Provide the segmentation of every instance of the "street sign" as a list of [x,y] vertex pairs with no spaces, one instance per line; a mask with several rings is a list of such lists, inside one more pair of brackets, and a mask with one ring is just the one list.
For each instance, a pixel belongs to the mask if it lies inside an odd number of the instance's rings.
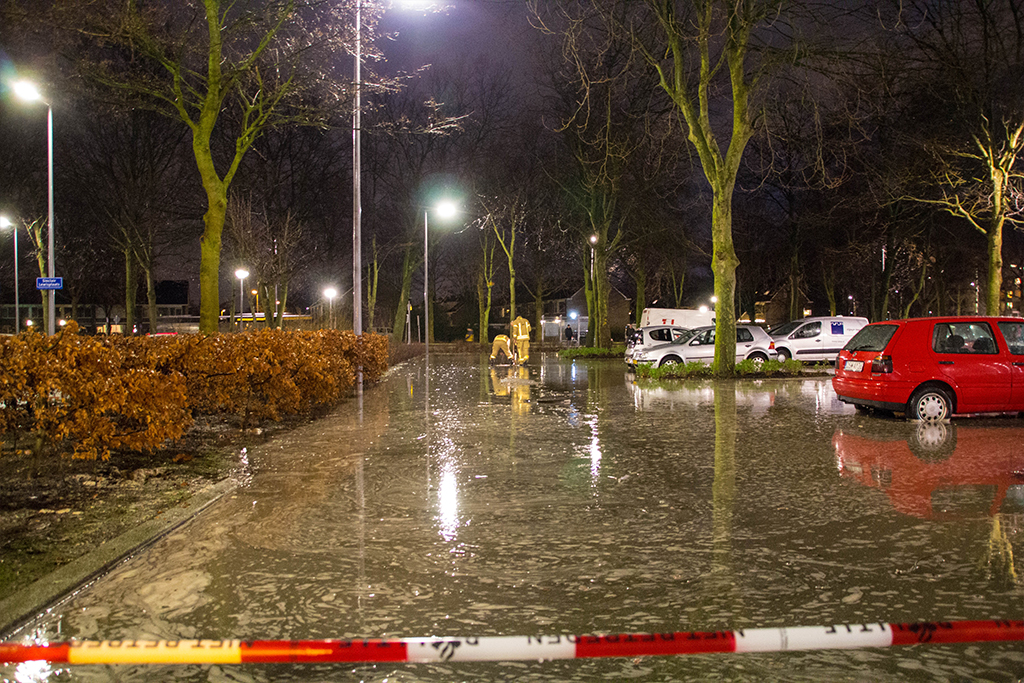
[[63,277],[55,277],[51,278],[47,277],[41,277],[36,279],[36,286],[38,290],[55,290],[63,288]]

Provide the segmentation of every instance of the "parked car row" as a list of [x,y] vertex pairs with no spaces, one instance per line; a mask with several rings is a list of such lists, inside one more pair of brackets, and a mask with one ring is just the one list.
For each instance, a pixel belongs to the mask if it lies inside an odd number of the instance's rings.
[[[782,325],[767,332],[757,325],[737,325],[736,362],[749,358],[762,362],[770,359],[810,361],[836,361],[833,387],[840,400],[864,410],[877,409],[905,414],[908,418],[925,421],[945,421],[955,414],[1011,412],[1024,412],[1024,319],[1013,317],[962,316],[891,320],[869,324],[866,318],[836,316],[807,318]],[[636,330],[633,344],[626,350],[626,364],[648,363],[657,366],[695,361],[711,364],[714,357],[715,326],[711,325],[688,329],[676,326],[658,325]]]
[[[810,362],[833,361],[843,347],[869,321],[862,317],[833,316],[829,317],[812,317],[790,322],[767,331],[756,325],[737,325],[737,362],[749,358],[759,361],[774,359],[784,360],[793,359]],[[678,325],[656,324],[638,328],[628,335],[625,362],[631,366],[644,362],[658,365],[675,362],[687,362],[693,360],[710,363],[713,357],[714,341],[714,328],[710,325],[690,328]],[[697,339],[696,329],[705,334],[704,339]]]

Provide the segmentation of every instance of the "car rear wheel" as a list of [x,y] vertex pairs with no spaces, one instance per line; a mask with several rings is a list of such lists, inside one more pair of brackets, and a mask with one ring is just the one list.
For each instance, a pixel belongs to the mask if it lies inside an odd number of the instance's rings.
[[791,355],[788,349],[783,348],[778,350],[778,359],[782,362],[784,362],[791,359]]
[[659,365],[659,367],[667,365],[677,364],[682,362],[682,359],[677,356],[670,355],[662,359]]
[[907,413],[911,418],[926,421],[939,421],[949,419],[953,412],[953,403],[948,391],[941,387],[931,386],[921,388],[914,392],[909,401]]

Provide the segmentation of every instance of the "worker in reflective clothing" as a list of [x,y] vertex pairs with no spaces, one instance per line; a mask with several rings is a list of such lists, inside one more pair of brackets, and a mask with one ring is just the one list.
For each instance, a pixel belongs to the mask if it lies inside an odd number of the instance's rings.
[[490,357],[490,363],[499,362],[499,353],[503,355],[507,362],[511,363],[514,360],[512,351],[509,344],[510,340],[508,336],[504,335],[497,335],[494,340],[492,346],[492,351]]
[[527,363],[529,359],[529,343],[531,327],[529,322],[520,315],[511,323],[512,334],[515,344],[515,350],[517,362],[521,364]]

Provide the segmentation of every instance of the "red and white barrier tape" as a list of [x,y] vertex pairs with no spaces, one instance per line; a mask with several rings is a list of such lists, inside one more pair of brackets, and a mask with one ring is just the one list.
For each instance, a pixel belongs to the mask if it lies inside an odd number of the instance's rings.
[[960,621],[889,624],[885,623],[749,629],[731,631],[591,636],[495,636],[459,638],[411,638],[387,640],[284,640],[78,641],[40,645],[0,643],[0,664],[42,660],[62,664],[235,664],[239,663],[402,662],[503,661],[680,655],[684,654],[773,652],[800,650],[845,649],[901,645],[1007,641],[1024,641],[1024,621]]

